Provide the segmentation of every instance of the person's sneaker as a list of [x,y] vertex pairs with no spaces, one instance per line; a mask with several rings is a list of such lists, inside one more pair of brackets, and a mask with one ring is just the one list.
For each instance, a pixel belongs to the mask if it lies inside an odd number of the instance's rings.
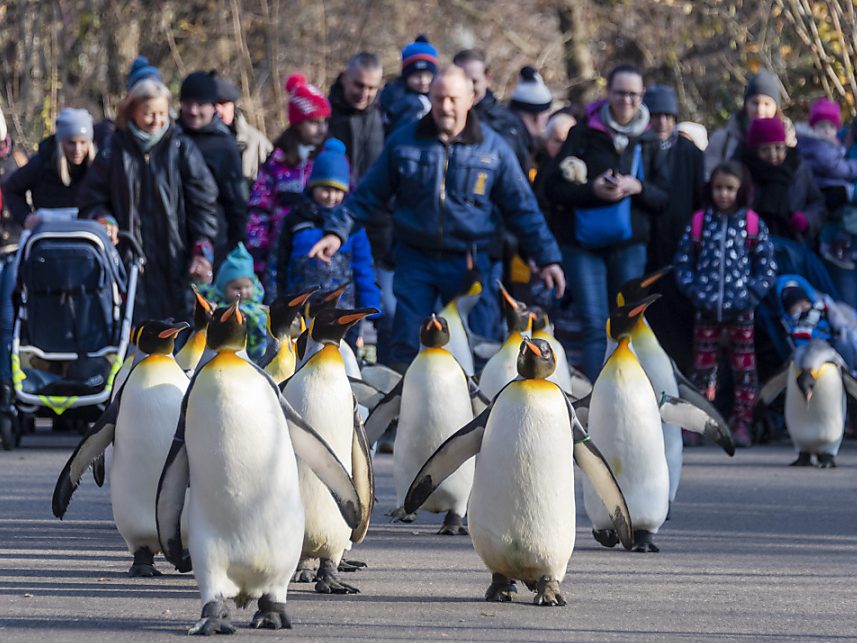
[[733,441],[736,447],[745,448],[752,446],[752,434],[747,424],[740,422],[732,430]]

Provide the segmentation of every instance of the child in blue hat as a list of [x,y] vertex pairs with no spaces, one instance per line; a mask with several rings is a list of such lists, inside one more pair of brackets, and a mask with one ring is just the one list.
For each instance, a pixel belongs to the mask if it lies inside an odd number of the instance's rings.
[[246,317],[248,330],[247,350],[248,356],[257,363],[265,354],[267,338],[266,311],[262,304],[264,293],[263,287],[253,271],[253,259],[243,243],[239,242],[237,246],[229,253],[220,266],[214,281],[211,285],[198,284],[198,289],[203,296],[217,306],[227,306],[240,298],[239,308]]
[[379,288],[376,284],[371,250],[366,231],[362,228],[350,236],[329,263],[306,257],[311,248],[324,234],[323,228],[327,213],[340,204],[349,190],[350,172],[344,144],[338,139],[332,138],[327,140],[315,158],[312,171],[303,196],[285,218],[277,247],[277,296],[303,292],[317,286],[323,291],[331,290],[345,282],[350,282],[340,301],[339,308],[371,307],[381,308]]

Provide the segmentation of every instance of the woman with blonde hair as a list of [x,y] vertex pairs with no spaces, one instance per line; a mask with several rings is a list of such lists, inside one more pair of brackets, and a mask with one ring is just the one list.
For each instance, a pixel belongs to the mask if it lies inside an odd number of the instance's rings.
[[212,242],[217,230],[216,209],[217,187],[198,148],[175,126],[169,111],[170,91],[155,78],[146,78],[133,85],[120,107],[115,130],[107,147],[98,154],[82,187],[79,199],[80,216],[100,220],[116,243],[119,230],[130,233],[142,247],[147,261],[138,285],[134,319],[163,318],[189,319],[192,313],[191,281],[212,282]]
[[[27,229],[32,229],[40,222],[35,210],[42,208],[76,208],[79,189],[95,156],[95,147],[93,143],[93,118],[86,109],[64,108],[55,120],[55,133],[41,141],[37,153],[24,165],[7,178],[3,186],[3,194],[12,217]],[[31,206],[27,199],[29,192]]]

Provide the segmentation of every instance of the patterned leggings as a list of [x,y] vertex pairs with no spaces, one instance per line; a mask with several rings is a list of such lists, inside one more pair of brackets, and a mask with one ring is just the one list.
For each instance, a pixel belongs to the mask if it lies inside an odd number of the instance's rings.
[[757,376],[754,346],[754,322],[753,311],[747,311],[731,322],[719,323],[702,318],[697,314],[694,329],[694,364],[693,381],[701,389],[708,399],[713,400],[717,389],[717,375],[719,344],[722,332],[725,328],[728,336],[729,359],[733,374],[735,399],[733,414],[733,423],[751,424],[757,388]]

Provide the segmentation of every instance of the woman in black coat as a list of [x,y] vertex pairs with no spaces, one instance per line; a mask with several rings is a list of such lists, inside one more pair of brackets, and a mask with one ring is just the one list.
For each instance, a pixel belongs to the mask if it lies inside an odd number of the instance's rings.
[[80,216],[100,220],[116,241],[118,230],[129,231],[142,247],[146,258],[146,266],[138,284],[134,315],[135,320],[154,318],[189,319],[192,313],[191,281],[212,282],[212,241],[217,231],[216,201],[218,192],[213,178],[199,150],[171,121],[169,115],[169,90],[157,80],[146,78],[133,86],[121,107],[116,129],[107,148],[98,154],[82,187],[79,199]]

